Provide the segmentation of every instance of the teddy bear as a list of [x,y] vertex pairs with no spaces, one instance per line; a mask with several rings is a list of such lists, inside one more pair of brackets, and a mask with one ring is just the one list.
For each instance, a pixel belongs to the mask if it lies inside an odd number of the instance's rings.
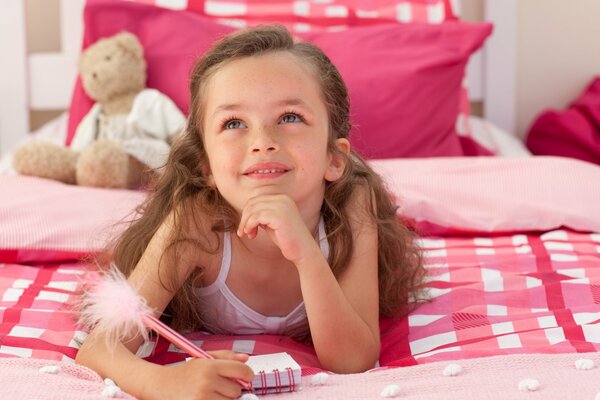
[[168,155],[171,140],[185,126],[185,117],[171,99],[158,90],[146,88],[146,63],[142,45],[134,34],[124,31],[113,36],[101,39],[85,49],[80,58],[79,69],[84,91],[95,103],[89,112],[79,123],[70,146],[64,147],[41,141],[32,141],[13,151],[13,167],[17,173],[51,179],[71,184],[105,188],[138,188],[144,185],[154,174],[158,174]]

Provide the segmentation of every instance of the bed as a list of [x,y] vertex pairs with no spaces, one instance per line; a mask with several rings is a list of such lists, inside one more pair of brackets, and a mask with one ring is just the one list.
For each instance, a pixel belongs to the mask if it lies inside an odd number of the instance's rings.
[[[284,19],[288,8],[279,6],[277,18],[329,51],[357,99],[373,81],[364,82],[347,66],[359,62],[340,49],[339,42],[359,41],[376,29],[386,50],[387,66],[399,56],[398,79],[386,81],[395,91],[393,106],[400,110],[411,100],[406,126],[371,136],[364,134],[381,121],[356,111],[362,129],[356,133],[361,150],[372,157],[370,164],[383,176],[399,207],[399,215],[418,230],[428,272],[426,287],[429,298],[406,317],[381,320],[382,348],[378,366],[363,374],[329,375],[326,381],[313,379],[321,370],[311,347],[280,336],[218,336],[197,332],[189,337],[207,350],[226,348],[253,354],[289,351],[302,367],[302,390],[266,396],[283,399],[454,398],[594,398],[600,391],[600,194],[600,168],[585,162],[560,157],[530,157],[510,131],[515,118],[505,106],[514,72],[497,67],[507,52],[497,40],[511,38],[511,1],[486,3],[486,17],[495,23],[494,34],[486,24],[469,25],[455,20],[449,6],[458,11],[458,2],[414,0],[388,14],[390,2],[369,3],[374,8],[358,12],[342,2],[319,1],[296,6],[294,19]],[[144,198],[142,191],[93,189],[11,174],[7,166],[0,182],[0,398],[105,398],[107,384],[95,373],[73,363],[79,343],[85,336],[70,310],[82,278],[93,256],[124,227],[123,222]],[[251,2],[205,2],[204,15],[198,16],[197,2],[122,2],[117,0],[59,1],[63,32],[62,53],[26,56],[25,44],[10,42],[10,51],[19,62],[11,66],[11,100],[3,93],[0,121],[0,147],[6,158],[14,146],[33,137],[44,137],[64,143],[87,105],[76,80],[75,61],[80,48],[120,28],[115,19],[137,30],[154,65],[149,71],[149,82],[161,87],[160,60],[189,59],[189,43],[210,42],[210,38],[198,39],[198,32],[205,32],[216,23],[232,28],[272,20]],[[140,349],[140,356],[161,364],[181,363],[187,355],[160,338]],[[0,20],[3,40],[25,29],[24,0],[7,4]],[[29,136],[28,111],[35,108],[70,109],[68,113]],[[419,55],[437,54],[419,68],[404,68],[409,53],[393,53],[389,38],[400,48],[418,49]],[[469,101],[485,103],[483,119],[468,115]],[[178,88],[162,88],[184,110],[186,99]],[[373,110],[378,97],[370,92],[369,101],[358,103],[363,110]],[[164,49],[169,37],[177,37],[179,53]],[[171,22],[163,32],[151,17]],[[430,136],[443,131],[445,136],[436,142]],[[412,133],[418,125],[426,139]],[[394,135],[402,138],[401,145],[388,138]],[[341,30],[340,25],[360,25]],[[131,398],[121,391],[116,397]],[[168,9],[153,3],[170,4]]]

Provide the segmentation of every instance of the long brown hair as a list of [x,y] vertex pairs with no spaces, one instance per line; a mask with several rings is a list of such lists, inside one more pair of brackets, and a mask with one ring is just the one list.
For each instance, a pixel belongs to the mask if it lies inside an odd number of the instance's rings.
[[[348,138],[351,127],[347,89],[338,70],[320,49],[309,43],[295,40],[285,28],[277,26],[262,26],[225,36],[197,61],[191,74],[190,89],[191,98],[190,111],[186,129],[173,143],[168,160],[162,174],[154,183],[147,200],[139,209],[140,215],[117,240],[113,255],[114,263],[128,276],[140,259],[150,240],[168,215],[174,215],[174,226],[167,250],[161,259],[160,265],[168,270],[168,276],[175,277],[179,245],[191,241],[203,251],[215,254],[220,247],[219,233],[226,230],[233,231],[239,219],[237,213],[207,181],[203,166],[209,165],[202,139],[202,102],[206,83],[219,67],[232,60],[279,51],[289,52],[313,69],[321,87],[329,119],[328,151],[341,154],[334,143],[336,138]],[[334,182],[327,182],[322,209],[330,248],[329,263],[334,274],[339,277],[347,267],[352,256],[353,242],[347,201],[356,187],[366,185],[371,190],[372,204],[368,211],[377,224],[378,238],[379,307],[381,316],[395,316],[409,311],[409,297],[417,296],[424,274],[420,252],[414,242],[414,233],[397,220],[397,209],[381,179],[358,154],[351,150],[342,177]],[[175,329],[199,329],[201,324],[193,289],[193,281],[200,278],[201,272],[195,272],[178,291],[167,281],[162,284],[176,294],[166,310],[172,317],[171,323]],[[211,223],[211,230],[217,241],[199,238],[192,239],[190,231],[208,219]]]

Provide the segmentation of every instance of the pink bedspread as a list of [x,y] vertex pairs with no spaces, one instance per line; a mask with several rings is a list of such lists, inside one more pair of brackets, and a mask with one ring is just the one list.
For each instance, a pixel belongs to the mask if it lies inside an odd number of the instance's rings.
[[[382,350],[380,360],[382,366],[412,365],[441,360],[455,360],[502,354],[527,353],[579,353],[597,351],[600,347],[600,235],[561,230],[539,234],[523,234],[473,237],[421,238],[429,274],[427,286],[432,300],[419,306],[409,317],[382,321]],[[33,265],[0,264],[0,355],[72,361],[76,353],[78,332],[68,307],[85,266],[77,263]],[[304,368],[304,374],[316,373],[318,364],[311,348],[277,336],[247,336],[235,337],[209,336],[198,333],[193,338],[206,349],[227,348],[257,354],[286,350],[293,354]],[[150,359],[164,364],[182,360],[186,356],[160,339]]]
[[[438,362],[406,368],[388,368],[360,374],[340,375],[329,375],[324,384],[314,385],[310,376],[304,376],[299,390],[295,392],[259,396],[264,399],[294,400],[299,399],[339,399],[348,400],[381,399],[384,391],[395,385],[397,390],[396,397],[400,399],[527,399],[563,400],[568,399],[593,399],[600,391],[600,356],[596,354],[586,355],[571,354],[553,355],[529,354],[502,356],[464,360],[457,363],[461,370],[457,375],[449,376],[444,374],[450,363]],[[102,400],[107,386],[96,373],[84,367],[70,363],[25,359],[0,359],[0,398],[11,399]],[[588,370],[575,367],[577,363],[585,360],[595,366]],[[48,366],[61,368],[56,374],[44,373],[39,370]],[[126,393],[117,392],[115,398],[131,399]]]

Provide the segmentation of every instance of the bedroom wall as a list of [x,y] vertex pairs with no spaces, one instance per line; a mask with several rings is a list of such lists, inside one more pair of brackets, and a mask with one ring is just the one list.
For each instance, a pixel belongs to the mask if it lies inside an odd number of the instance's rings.
[[[27,45],[29,53],[44,52],[58,52],[61,48],[59,0],[26,0],[25,5],[25,12],[28,23],[26,35],[27,35]],[[61,114],[62,110],[36,110],[30,112],[30,130],[34,131],[45,123]]]
[[576,98],[594,76],[600,75],[600,26],[598,22],[600,15],[600,0],[528,0],[518,2],[517,81],[517,133],[523,137],[536,115],[544,108],[563,108]]

